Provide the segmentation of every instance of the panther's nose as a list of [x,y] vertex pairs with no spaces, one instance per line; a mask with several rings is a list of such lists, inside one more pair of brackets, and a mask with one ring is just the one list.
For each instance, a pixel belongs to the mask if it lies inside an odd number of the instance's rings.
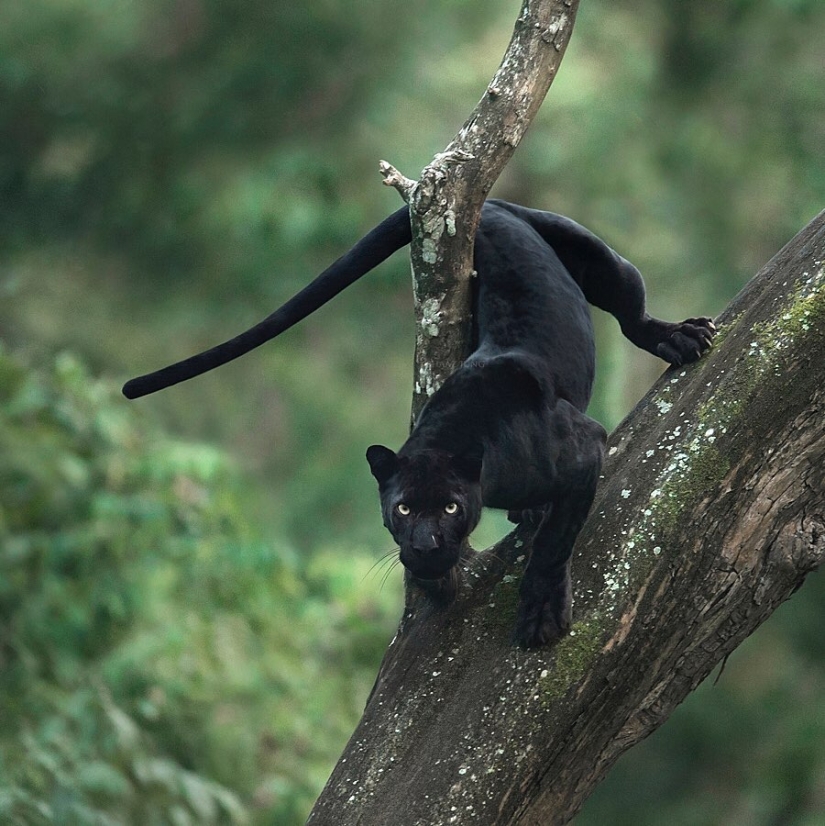
[[439,544],[434,534],[430,533],[425,534],[421,534],[415,537],[412,548],[416,555],[423,556],[436,550],[439,546]]

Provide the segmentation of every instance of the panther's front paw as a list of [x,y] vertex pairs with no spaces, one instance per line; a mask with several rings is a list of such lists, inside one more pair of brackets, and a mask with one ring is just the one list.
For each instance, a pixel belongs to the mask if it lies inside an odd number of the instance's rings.
[[561,604],[555,599],[542,599],[530,598],[520,601],[514,634],[514,642],[522,648],[532,648],[541,646],[552,645],[568,633],[571,626],[571,604],[569,600],[563,600]]
[[705,317],[687,319],[683,322],[671,325],[665,338],[658,344],[656,351],[658,356],[676,366],[680,366],[684,364],[698,360],[704,352],[712,346],[712,341],[717,331],[712,319]]

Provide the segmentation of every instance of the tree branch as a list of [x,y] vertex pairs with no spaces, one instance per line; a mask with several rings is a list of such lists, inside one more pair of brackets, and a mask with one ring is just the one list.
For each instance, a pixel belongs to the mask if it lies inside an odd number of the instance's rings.
[[604,479],[573,556],[574,622],[572,633],[551,650],[521,651],[509,643],[529,535],[519,530],[468,562],[456,601],[446,609],[421,600],[409,605],[385,658],[365,714],[310,816],[310,824],[525,824],[566,824],[621,753],[659,726],[686,695],[793,592],[825,556],[825,212],[788,244],[749,284],[721,317],[714,351],[694,366],[669,370],[609,439]]
[[395,187],[410,205],[413,240],[411,251],[417,328],[413,409],[415,417],[427,400],[470,353],[470,284],[472,274],[473,244],[482,206],[487,195],[535,116],[553,80],[570,38],[579,0],[524,0],[509,46],[494,77],[476,108],[448,146],[424,169],[418,182],[412,182],[383,160],[380,167],[386,183]]
[[379,161],[379,169],[384,178],[384,184],[395,188],[399,193],[406,203],[410,203],[414,191],[418,183],[405,177],[394,167],[385,161]]

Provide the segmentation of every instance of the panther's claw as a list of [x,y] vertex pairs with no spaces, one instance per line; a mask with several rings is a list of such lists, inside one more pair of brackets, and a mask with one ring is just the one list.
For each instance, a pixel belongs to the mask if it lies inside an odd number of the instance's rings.
[[698,360],[712,345],[717,329],[712,319],[705,317],[687,319],[683,322],[671,325],[666,337],[660,342],[656,348],[657,355],[674,365],[678,366]]

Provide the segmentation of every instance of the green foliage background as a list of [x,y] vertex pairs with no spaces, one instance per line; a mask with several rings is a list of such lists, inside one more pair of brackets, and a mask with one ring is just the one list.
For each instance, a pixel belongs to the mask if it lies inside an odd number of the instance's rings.
[[[223,340],[275,308],[399,203],[376,175],[381,156],[412,176],[447,142],[481,94],[506,45],[518,4],[461,0],[326,0],[303,5],[273,0],[0,0],[0,823],[300,823],[356,722],[401,607],[399,574],[378,561],[390,549],[362,452],[372,441],[400,444],[408,422],[412,344],[408,266],[402,254],[273,345],[189,384],[131,404],[117,394],[121,380]],[[825,66],[822,61],[825,8],[818,0],[735,0],[707,4],[668,0],[586,0],[581,8],[571,47],[542,112],[496,188],[500,197],[569,214],[603,236],[646,273],[653,312],[673,318],[720,311],[738,289],[825,202]],[[817,576],[731,659],[717,687],[703,686],[654,737],[624,758],[578,818],[581,824],[820,824],[825,818],[825,651],[818,625],[825,586]],[[663,367],[622,341],[613,320],[597,316],[600,380],[590,412],[614,427]],[[495,518],[482,527],[481,544],[504,529]]]

